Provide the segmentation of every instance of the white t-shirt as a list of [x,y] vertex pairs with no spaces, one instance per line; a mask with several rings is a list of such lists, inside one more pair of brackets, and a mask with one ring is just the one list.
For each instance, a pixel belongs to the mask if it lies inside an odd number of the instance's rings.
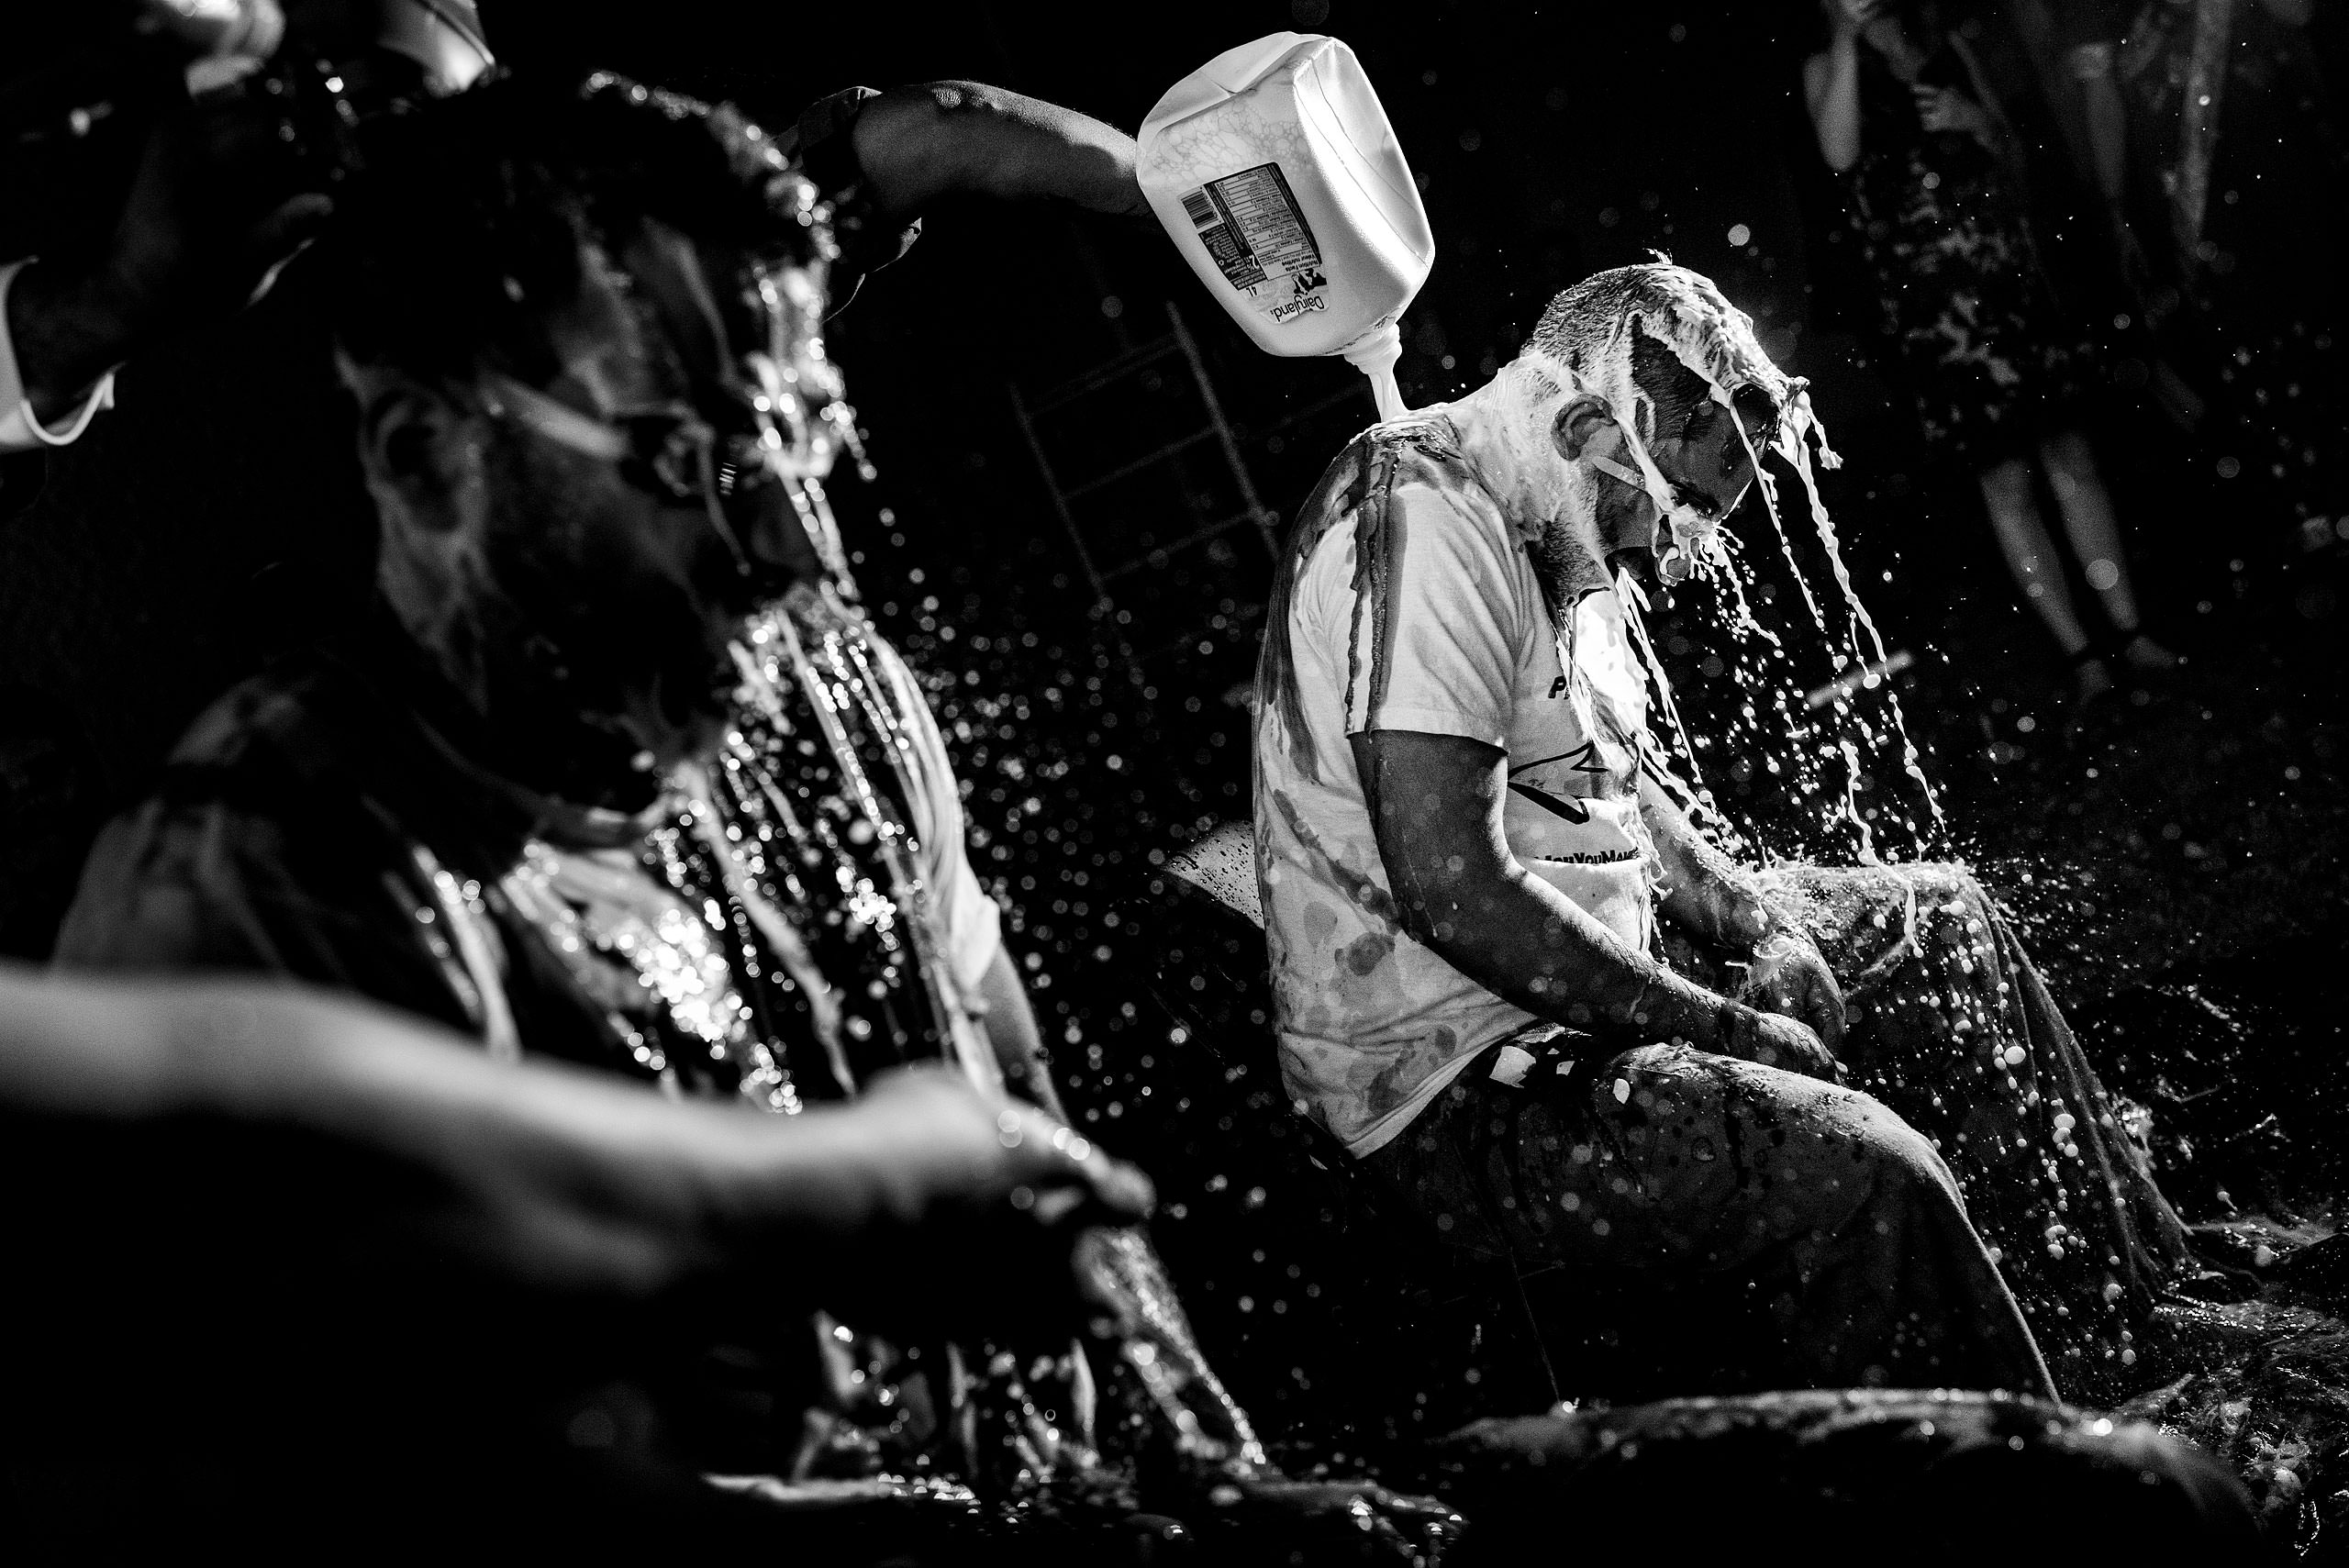
[[1359,1158],[1390,1141],[1482,1048],[1541,1020],[1481,986],[1400,928],[1348,738],[1381,728],[1464,737],[1506,751],[1509,777],[1503,831],[1516,858],[1640,951],[1652,941],[1652,846],[1639,816],[1637,781],[1645,732],[1645,683],[1614,594],[1595,568],[1563,631],[1552,619],[1520,532],[1474,467],[1472,412],[1455,408],[1372,430],[1342,454],[1313,502],[1327,527],[1297,572],[1284,626],[1306,733],[1291,735],[1275,692],[1259,690],[1254,816],[1257,857],[1286,1089]]
[[968,859],[965,818],[957,781],[943,740],[918,681],[894,647],[868,628],[867,642],[890,685],[908,747],[907,808],[914,820],[907,822],[922,852],[920,867],[941,920],[953,974],[964,993],[974,995],[1002,945],[999,908],[982,886]]

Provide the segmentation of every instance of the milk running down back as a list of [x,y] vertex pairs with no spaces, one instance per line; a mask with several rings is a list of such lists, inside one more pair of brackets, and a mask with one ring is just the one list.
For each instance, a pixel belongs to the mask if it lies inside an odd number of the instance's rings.
[[1208,290],[1261,348],[1284,357],[1343,354],[1371,379],[1382,418],[1405,412],[1392,373],[1401,347],[1397,324],[1429,273],[1435,247],[1415,184],[1383,109],[1352,50],[1333,38],[1282,32],[1228,51],[1175,84],[1153,108],[1139,133],[1138,180],[1157,216]]

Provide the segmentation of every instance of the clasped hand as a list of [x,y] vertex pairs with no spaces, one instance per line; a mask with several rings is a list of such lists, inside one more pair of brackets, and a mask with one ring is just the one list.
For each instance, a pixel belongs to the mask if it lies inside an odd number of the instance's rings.
[[1838,36],[1846,37],[1856,35],[1873,23],[1882,19],[1885,14],[1883,0],[1828,0],[1824,8]]
[[1913,83],[1910,88],[1923,129],[1935,133],[1951,132],[1968,136],[1987,146],[1991,124],[1984,106],[1956,89]]
[[1767,940],[1754,953],[1737,1000],[1758,1011],[1742,1029],[1733,1029],[1734,1054],[1833,1082],[1842,1080],[1844,1070],[1835,1055],[1845,1035],[1846,1015],[1841,990],[1822,955],[1807,938],[1784,934]]
[[849,1243],[855,1255],[823,1303],[848,1318],[883,1329],[1013,1330],[1047,1337],[1074,1330],[1103,1308],[1077,1266],[1077,1240],[1090,1227],[1135,1223],[1148,1217],[1155,1198],[1147,1177],[1035,1107],[978,1091],[956,1073],[922,1068],[881,1077],[845,1115],[855,1120],[854,1164],[862,1170],[871,1223]]

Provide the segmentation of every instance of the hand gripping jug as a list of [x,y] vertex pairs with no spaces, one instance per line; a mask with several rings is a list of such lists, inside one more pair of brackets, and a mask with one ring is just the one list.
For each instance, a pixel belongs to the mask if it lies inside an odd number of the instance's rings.
[[1332,38],[1282,31],[1221,54],[1170,89],[1146,118],[1139,134],[1138,182],[1158,217],[1208,288],[1262,349],[1292,357],[1341,353],[1369,378],[1382,420],[1406,413],[1392,371],[1401,350],[1397,321],[1425,281],[1435,247],[1415,184],[1382,106],[1351,49]]

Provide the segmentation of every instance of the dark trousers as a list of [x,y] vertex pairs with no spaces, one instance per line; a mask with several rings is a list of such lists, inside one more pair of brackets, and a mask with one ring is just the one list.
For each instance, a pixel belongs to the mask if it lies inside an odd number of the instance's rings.
[[2115,1403],[2160,1378],[2135,1347],[2168,1280],[2190,1259],[2184,1228],[2155,1184],[2150,1159],[2103,1084],[2005,916],[1974,878],[1957,866],[1920,864],[1837,869],[1789,866],[1764,873],[1770,895],[1813,933],[1846,993],[1850,1030],[1841,1054],[1860,1087],[1923,1135],[1954,1175],[1968,1215],[2021,1306],[2065,1398],[2100,1404]]
[[1924,1138],[1868,1095],[1770,1068],[1675,1046],[1645,1046],[1598,1061],[1567,1057],[1581,1042],[1571,1038],[1543,1051],[1519,1084],[1491,1078],[1492,1052],[1477,1059],[1399,1136],[1364,1162],[1392,1198],[1431,1223],[1450,1245],[1510,1260],[1520,1271],[1556,1263],[1648,1276],[1681,1295],[1717,1294],[1724,1327],[1742,1318],[1749,1292],[1759,1287],[1772,1325],[1753,1351],[1783,1386],[1953,1385],[2054,1396],[2054,1385],[2018,1307],[1969,1221],[1949,1170]]
[[[1367,1165],[1448,1241],[1513,1259],[1520,1269],[1575,1262],[1727,1292],[1739,1282],[1765,1292],[1790,1334],[1820,1311],[1887,1343],[1889,1362],[1818,1345],[1789,1350],[1786,1381],[1928,1381],[2043,1390],[2032,1342],[2044,1346],[2065,1396],[2110,1402],[2144,1381],[2132,1343],[2167,1279],[2188,1257],[2183,1228],[2156,1186],[2150,1165],[2003,914],[1972,876],[1955,866],[1925,864],[1836,869],[1789,865],[1764,873],[1768,897],[1811,932],[1845,990],[1851,1029],[1841,1052],[1865,1097],[1698,1053],[1583,1061],[1564,1078],[1545,1060],[1517,1091],[1491,1082],[1480,1063]],[[1818,1276],[1821,1248],[1876,1282],[1864,1290]],[[1674,966],[1719,989],[1731,977],[1684,945]],[[1920,1241],[1914,1257],[1882,1243],[1902,1233]],[[1980,1277],[1985,1251],[2003,1285],[1991,1292]],[[1889,1290],[1906,1305],[1869,1308]],[[1942,1347],[1919,1355],[1920,1333]]]

